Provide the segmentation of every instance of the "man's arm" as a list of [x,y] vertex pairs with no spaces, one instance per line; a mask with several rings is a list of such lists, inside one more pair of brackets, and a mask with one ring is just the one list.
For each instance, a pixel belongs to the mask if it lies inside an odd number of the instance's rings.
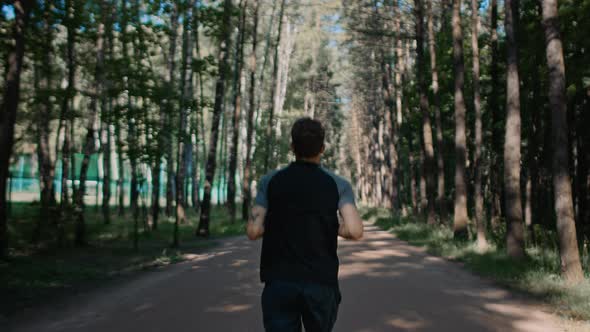
[[355,205],[349,203],[341,206],[339,210],[341,219],[338,235],[344,238],[352,240],[359,240],[363,237],[364,228],[362,220]]
[[255,205],[251,210],[250,216],[247,225],[247,234],[249,239],[253,241],[259,239],[263,237],[264,231],[264,221],[267,209],[259,205]]

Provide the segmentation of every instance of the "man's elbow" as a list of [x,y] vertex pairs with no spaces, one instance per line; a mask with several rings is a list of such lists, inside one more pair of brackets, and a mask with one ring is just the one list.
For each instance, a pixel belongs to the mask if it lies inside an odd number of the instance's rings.
[[361,240],[363,237],[363,229],[359,229],[359,230],[354,231],[350,233],[350,239],[356,241]]

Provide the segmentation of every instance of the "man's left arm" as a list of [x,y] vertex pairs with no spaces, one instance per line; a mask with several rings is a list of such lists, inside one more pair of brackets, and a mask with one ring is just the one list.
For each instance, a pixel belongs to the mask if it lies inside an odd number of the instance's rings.
[[249,239],[253,241],[262,238],[264,233],[264,220],[266,215],[267,209],[259,205],[255,205],[251,210],[250,216],[247,225],[247,235]]

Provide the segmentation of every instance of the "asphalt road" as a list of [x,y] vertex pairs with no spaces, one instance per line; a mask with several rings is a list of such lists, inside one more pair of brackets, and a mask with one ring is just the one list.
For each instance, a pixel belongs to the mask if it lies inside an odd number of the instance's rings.
[[[425,254],[422,249],[411,246],[389,234],[367,224],[365,238],[360,242],[340,241],[339,254],[341,259],[340,282],[343,299],[335,328],[335,332],[386,331],[570,331],[559,318],[543,311],[542,307],[532,301],[524,299],[466,271],[457,264]],[[88,294],[75,295],[64,304],[24,313],[8,326],[9,331],[22,332],[82,331],[87,332],[174,331],[232,332],[263,331],[260,304],[261,285],[258,278],[260,242],[252,243],[244,237],[222,240],[220,244],[206,253],[192,256],[190,261],[149,272]]]

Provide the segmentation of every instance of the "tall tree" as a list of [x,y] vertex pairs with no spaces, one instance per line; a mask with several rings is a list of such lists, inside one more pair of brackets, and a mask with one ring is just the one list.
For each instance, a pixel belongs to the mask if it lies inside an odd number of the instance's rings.
[[227,192],[228,208],[232,222],[236,220],[236,178],[238,155],[238,147],[240,135],[240,126],[242,98],[242,76],[244,57],[244,48],[246,32],[245,30],[246,22],[246,10],[248,7],[248,0],[242,0],[240,7],[241,13],[240,17],[237,50],[234,72],[233,101],[233,107],[234,111],[232,119],[232,139],[230,144],[229,159],[228,185]]
[[435,212],[435,189],[434,166],[434,151],[432,135],[432,130],[430,114],[430,107],[427,94],[426,65],[424,54],[424,10],[422,0],[415,0],[416,28],[416,61],[418,81],[418,91],[420,107],[422,115],[422,146],[424,155],[423,166],[423,172],[426,179],[426,186],[427,208],[426,215],[428,224],[432,224],[436,223]]
[[90,111],[88,115],[86,127],[87,131],[84,144],[83,153],[83,158],[80,171],[79,186],[76,193],[75,202],[77,212],[76,221],[75,244],[83,247],[86,243],[86,226],[84,216],[85,211],[84,200],[86,189],[86,183],[87,175],[90,164],[90,158],[95,149],[95,128],[98,112],[98,100],[102,93],[102,88],[104,84],[104,65],[105,47],[104,49],[105,22],[108,14],[106,3],[102,2],[100,20],[98,24],[96,46],[96,55],[95,76],[93,84],[93,94],[90,105]]
[[433,105],[435,115],[436,135],[436,147],[437,155],[436,159],[437,169],[437,190],[436,203],[439,215],[443,218],[446,214],[445,189],[445,180],[443,146],[443,134],[440,107],[439,85],[436,46],[436,37],[434,31],[434,18],[432,6],[432,0],[428,0],[427,4],[428,28],[428,37],[431,66]]
[[474,109],[475,113],[475,144],[474,163],[475,181],[474,185],[475,217],[477,228],[477,244],[479,249],[482,250],[486,248],[487,244],[485,232],[484,215],[484,207],[482,187],[482,168],[481,164],[482,142],[482,117],[480,87],[480,72],[479,39],[479,0],[471,0],[472,22],[472,34],[471,38],[472,46],[473,78]]
[[504,169],[505,213],[507,224],[507,250],[510,257],[518,259],[525,257],[524,246],[524,229],[522,217],[522,210],[520,184],[521,140],[520,91],[520,86],[518,62],[518,46],[516,37],[519,6],[519,0],[505,0],[505,24],[507,51],[506,124],[504,150]]
[[196,233],[197,236],[209,237],[209,230],[212,186],[215,174],[219,128],[220,121],[223,111],[226,81],[229,70],[229,53],[231,49],[231,35],[232,27],[231,20],[233,5],[231,0],[224,0],[222,21],[221,26],[219,51],[217,56],[219,69],[215,90],[215,97],[211,127],[211,131],[206,168],[206,176],[204,188],[204,193],[199,224]]
[[192,91],[189,90],[191,86],[189,80],[192,81],[192,72],[188,69],[192,67],[192,50],[191,31],[190,31],[192,20],[192,7],[188,6],[184,8],[182,44],[182,57],[180,88],[181,96],[179,100],[180,111],[177,144],[176,194],[176,207],[173,246],[177,247],[179,243],[178,229],[180,223],[184,223],[186,218],[185,209],[185,193],[184,186],[186,173],[187,157],[186,148],[188,144],[189,135],[188,128],[188,121]]
[[466,159],[466,110],[463,91],[464,85],[464,69],[463,46],[463,38],[461,22],[461,0],[453,0],[452,28],[453,34],[453,56],[454,78],[455,79],[454,88],[455,126],[455,156],[456,160],[455,171],[455,185],[454,218],[453,229],[455,238],[466,239],[468,235],[468,231],[467,226],[468,222],[467,205],[467,188],[465,175]]
[[249,214],[249,210],[252,198],[251,187],[252,161],[252,148],[254,135],[254,116],[256,109],[256,94],[257,82],[256,78],[257,70],[258,29],[260,5],[260,0],[253,0],[254,4],[253,24],[252,33],[252,49],[249,61],[250,78],[249,95],[249,105],[246,123],[247,128],[246,131],[246,158],[244,168],[242,188],[242,195],[243,199],[242,204],[242,220],[247,221]]
[[32,237],[32,242],[37,243],[40,239],[42,225],[51,220],[50,211],[51,206],[55,204],[55,196],[54,179],[55,171],[51,155],[49,138],[51,133],[50,128],[50,124],[53,114],[53,104],[50,97],[53,89],[53,76],[54,72],[52,64],[53,44],[53,6],[50,1],[45,1],[43,9],[43,28],[44,36],[39,50],[41,62],[35,69],[40,72],[39,74],[42,78],[42,87],[35,88],[38,94],[37,100],[42,104],[37,116],[37,155],[39,160],[40,190],[40,213]]
[[[492,115],[491,127],[492,135],[492,157],[493,161],[489,165],[499,165],[502,160],[502,149],[501,138],[502,134],[501,121],[501,111],[499,101],[500,90],[499,69],[499,61],[500,59],[498,41],[498,7],[497,0],[491,0],[491,58],[490,70],[491,88],[491,92],[489,96],[489,104]],[[502,177],[500,172],[490,169],[491,205],[491,216],[493,226],[497,226],[501,213],[501,203]]]
[[20,95],[20,83],[23,58],[25,47],[25,35],[30,13],[34,5],[34,1],[30,0],[15,0],[13,4],[15,16],[12,34],[14,41],[14,47],[10,52],[8,56],[8,63],[2,102],[0,106],[0,198],[0,257],[5,256],[8,244],[6,191],[7,187],[7,181],[9,174],[9,165],[14,143],[14,130]]
[[277,94],[281,93],[278,90],[280,77],[279,74],[279,57],[282,33],[284,22],[285,8],[286,0],[274,0],[277,1],[281,1],[281,4],[279,12],[277,37],[276,37],[273,63],[272,80],[269,108],[268,124],[266,130],[266,144],[264,169],[266,173],[272,166],[271,161],[274,155],[275,117],[275,112],[278,101]]
[[580,261],[574,216],[574,210],[572,198],[572,190],[569,173],[568,142],[568,129],[565,87],[565,68],[559,21],[557,0],[541,0],[542,6],[542,19],[545,35],[547,63],[549,71],[549,99],[552,115],[553,167],[553,179],[555,211],[557,219],[557,228],[559,239],[561,266],[561,271],[565,279],[571,283],[578,283],[584,279]]

